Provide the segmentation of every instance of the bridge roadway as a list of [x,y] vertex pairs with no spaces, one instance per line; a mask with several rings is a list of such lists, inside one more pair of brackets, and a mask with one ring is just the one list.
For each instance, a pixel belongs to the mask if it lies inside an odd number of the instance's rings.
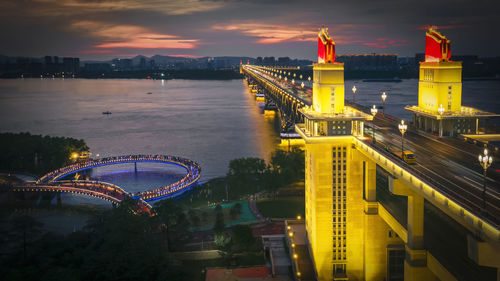
[[[452,138],[438,138],[418,131],[410,126],[405,134],[404,146],[415,153],[417,165],[408,165],[388,151],[401,151],[401,135],[397,126],[401,119],[379,113],[375,119],[375,146],[371,143],[372,130],[371,132],[372,123],[368,121],[365,127],[367,137],[363,142],[390,157],[394,162],[403,164],[406,169],[427,182],[466,209],[488,221],[498,229],[500,225],[500,175],[498,167],[498,157],[493,156],[496,160],[488,171],[486,201],[487,215],[482,214],[481,210],[483,205],[482,194],[483,177],[482,170],[477,158],[483,149],[475,145]],[[290,81],[285,82],[276,78],[265,72],[265,69],[254,66],[244,66],[255,75],[263,76],[264,79],[288,94],[302,101],[307,105],[311,106],[312,92],[309,81],[304,81],[305,87],[296,86],[304,80],[291,85]],[[348,104],[369,114],[369,108],[354,104]]]
[[[128,155],[124,156],[111,157],[76,163],[51,172],[43,176],[33,184],[18,186],[14,187],[14,191],[39,191],[68,192],[88,195],[104,199],[116,204],[127,198],[139,199],[138,212],[147,211],[152,207],[145,202],[164,198],[185,190],[198,181],[201,175],[201,167],[195,162],[181,157],[160,155]],[[162,187],[131,194],[126,192],[121,188],[113,184],[99,181],[58,181],[69,175],[82,171],[102,166],[130,163],[136,163],[138,162],[148,162],[170,164],[176,165],[185,168],[187,173],[181,180]]]

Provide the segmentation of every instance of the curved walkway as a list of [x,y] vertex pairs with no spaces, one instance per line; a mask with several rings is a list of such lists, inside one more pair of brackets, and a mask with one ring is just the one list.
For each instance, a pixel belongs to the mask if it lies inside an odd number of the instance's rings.
[[[129,155],[125,156],[110,157],[72,164],[51,172],[43,176],[33,184],[14,187],[13,191],[40,191],[67,192],[87,195],[107,200],[116,204],[127,198],[131,198],[138,199],[139,204],[138,209],[139,212],[145,211],[149,212],[151,206],[146,201],[158,200],[163,198],[172,196],[177,193],[184,191],[197,182],[201,175],[201,167],[195,162],[181,157],[160,155]],[[181,180],[165,186],[141,192],[133,193],[128,193],[118,186],[113,184],[99,181],[57,181],[60,179],[72,174],[97,167],[111,165],[138,162],[148,162],[170,164],[176,165],[184,168],[187,173]]]

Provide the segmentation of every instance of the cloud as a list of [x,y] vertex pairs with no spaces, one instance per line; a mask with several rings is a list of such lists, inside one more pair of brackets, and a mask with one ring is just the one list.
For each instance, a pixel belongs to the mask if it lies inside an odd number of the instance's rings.
[[378,48],[384,48],[402,46],[406,46],[407,44],[407,40],[403,39],[380,38],[379,38],[377,38],[375,42],[363,42],[360,44],[367,46]]
[[268,24],[248,23],[235,23],[233,24],[215,25],[211,28],[215,30],[224,31],[234,31],[239,32],[247,36],[253,37],[257,38],[254,43],[263,44],[272,44],[290,42],[296,42],[315,41],[317,36],[317,31],[310,28],[290,27],[283,25]]
[[79,21],[70,25],[70,29],[81,32],[85,32],[89,36],[102,40],[103,41],[93,46],[93,50],[115,48],[144,49],[192,49],[197,47],[198,40],[194,39],[184,39],[178,36],[174,35],[156,33],[147,28],[131,25],[114,25],[100,22],[90,21]]
[[121,0],[110,0],[106,1],[96,0],[32,0],[45,5],[39,12],[46,15],[55,15],[64,13],[79,14],[84,14],[94,12],[101,12],[106,11],[110,12],[134,10],[141,11],[159,12],[168,15],[183,15],[217,10],[225,6],[225,2],[206,0]]

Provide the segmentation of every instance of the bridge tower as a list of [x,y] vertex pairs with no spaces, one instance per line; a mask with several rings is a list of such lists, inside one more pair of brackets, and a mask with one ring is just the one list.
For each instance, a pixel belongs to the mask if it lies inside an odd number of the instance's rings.
[[[305,141],[305,187],[306,227],[308,248],[314,264],[315,272],[319,281],[334,280],[365,280],[364,258],[365,248],[365,198],[374,197],[375,171],[375,163],[364,162],[361,154],[353,147],[353,137],[363,137],[364,122],[374,117],[344,105],[344,64],[335,62],[335,45],[327,30],[323,26],[318,33],[318,62],[313,65],[313,103],[311,108],[301,109],[305,123],[296,125],[296,130]],[[373,195],[364,195],[369,184],[371,188]],[[364,182],[368,177],[372,180]]]
[[451,61],[450,40],[431,27],[429,27],[426,33],[426,38],[425,61],[420,62],[418,100],[418,106],[407,106],[406,110],[413,112],[413,120],[414,124],[418,129],[439,134],[439,136],[454,136],[460,134],[478,134],[480,130],[480,119],[486,119],[494,117],[498,117],[498,114],[489,113],[472,108],[462,106],[462,62],[458,61]]

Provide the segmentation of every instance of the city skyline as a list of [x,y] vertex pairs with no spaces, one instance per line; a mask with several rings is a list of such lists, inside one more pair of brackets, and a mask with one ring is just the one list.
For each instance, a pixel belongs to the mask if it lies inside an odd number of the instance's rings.
[[[492,26],[498,26],[500,20],[495,17],[494,7],[499,5],[477,0],[472,6],[469,1],[453,1],[402,3],[395,1],[352,1],[348,3],[333,1],[271,1],[219,1],[215,0],[165,1],[146,1],[124,0],[110,1],[56,0],[32,0],[27,2],[5,1],[1,13],[1,33],[5,42],[0,48],[0,55],[40,57],[49,54],[78,57],[87,60],[103,60],[119,57],[147,56],[160,55],[193,57],[218,56],[286,56],[302,59],[313,59],[317,32],[322,23],[330,28],[330,32],[337,45],[339,54],[373,53],[392,53],[401,56],[412,56],[425,50],[421,40],[425,35],[424,27],[431,24],[446,32],[448,38],[454,42],[453,54],[473,54],[485,57],[498,55],[500,40],[489,36]],[[488,44],[476,44],[484,39],[488,37]]]

